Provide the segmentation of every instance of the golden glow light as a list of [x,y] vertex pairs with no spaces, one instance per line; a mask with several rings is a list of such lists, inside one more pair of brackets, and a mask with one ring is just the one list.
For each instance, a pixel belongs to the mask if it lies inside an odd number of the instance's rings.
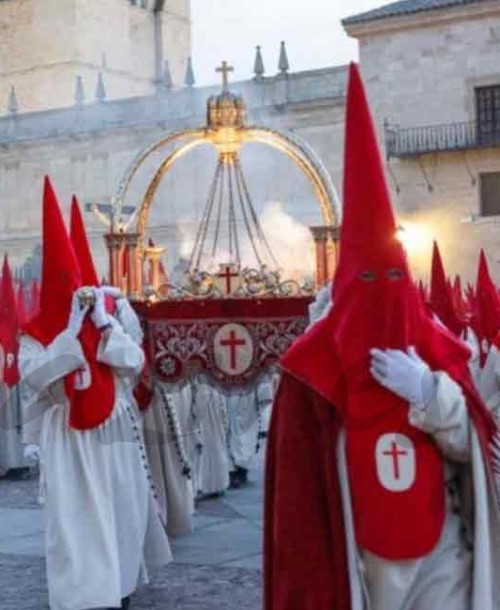
[[397,239],[401,242],[404,247],[409,254],[417,254],[424,251],[427,251],[432,243],[432,237],[429,232],[424,226],[413,223],[405,223],[399,226],[396,235]]

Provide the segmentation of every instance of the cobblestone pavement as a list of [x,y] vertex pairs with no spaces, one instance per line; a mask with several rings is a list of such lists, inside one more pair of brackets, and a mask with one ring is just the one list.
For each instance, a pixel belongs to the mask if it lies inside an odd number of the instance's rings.
[[[134,597],[131,610],[259,610],[261,605],[262,464],[260,460],[250,475],[250,484],[242,489],[228,492],[221,498],[206,500],[199,505],[195,521],[195,533],[173,540],[174,563],[152,575],[151,584],[139,590]],[[48,610],[43,551],[43,517],[36,501],[38,481],[32,479],[15,481],[0,480],[0,610]]]

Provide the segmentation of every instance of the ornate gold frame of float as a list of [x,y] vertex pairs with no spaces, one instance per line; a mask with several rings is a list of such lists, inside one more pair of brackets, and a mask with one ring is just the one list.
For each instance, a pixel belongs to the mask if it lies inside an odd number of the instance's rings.
[[[149,246],[144,243],[151,207],[162,180],[177,161],[194,149],[203,145],[210,145],[216,148],[222,159],[229,163],[238,153],[242,146],[254,143],[264,144],[285,154],[303,173],[312,185],[322,214],[324,225],[310,228],[316,244],[316,285],[321,286],[331,277],[336,261],[340,207],[332,180],[321,160],[308,144],[296,135],[267,127],[247,125],[246,106],[242,97],[231,94],[228,87],[228,73],[233,70],[224,61],[222,67],[217,70],[223,74],[223,87],[221,95],[210,97],[207,104],[207,127],[184,130],[169,134],[141,152],[131,163],[119,185],[112,202],[112,211],[110,220],[94,210],[108,226],[108,232],[105,237],[109,254],[110,282],[124,289],[131,299],[144,299],[143,272],[144,261],[150,261],[153,289],[158,289],[162,248]],[[136,212],[127,220],[123,220],[123,206],[129,188],[138,171],[149,158],[163,148],[173,145],[177,146],[165,158],[156,171]],[[124,251],[126,257],[128,270],[126,285],[122,285],[124,270]]]

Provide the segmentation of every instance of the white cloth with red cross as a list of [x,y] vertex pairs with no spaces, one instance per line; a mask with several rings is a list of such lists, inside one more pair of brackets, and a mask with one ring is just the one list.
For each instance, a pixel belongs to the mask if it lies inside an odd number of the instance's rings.
[[111,328],[102,335],[97,354],[97,360],[113,368],[116,392],[114,409],[110,417],[99,427],[84,431],[72,430],[68,425],[68,404],[64,383],[65,376],[84,368],[85,360],[78,337],[78,315],[73,311],[68,329],[62,333],[46,348],[28,336],[21,337],[20,361],[24,422],[25,443],[40,445],[41,471],[41,495],[45,508],[46,562],[50,610],[80,610],[84,608],[120,607],[121,599],[131,594],[146,576],[149,568],[167,563],[171,560],[171,553],[148,476],[148,466],[138,424],[136,407],[130,395],[144,361],[142,349],[125,331],[117,319],[110,319]]
[[[458,480],[454,493],[459,495],[452,500],[448,494],[445,522],[440,541],[430,555],[412,561],[390,562],[358,547],[355,538],[345,447],[345,436],[341,438],[337,452],[346,527],[352,602],[352,610],[427,610],[434,607],[443,610],[493,610],[500,607],[500,592],[496,583],[496,575],[500,567],[499,517],[491,503],[492,494],[477,436],[470,422],[464,397],[459,386],[444,373],[432,372],[413,349],[408,353],[394,351],[388,352],[377,350],[373,353],[372,369],[382,385],[410,403],[408,417],[411,424],[434,438],[442,454],[447,481]],[[405,461],[409,459],[409,452],[398,447],[398,451],[386,456],[388,468],[399,468],[398,474],[404,477]],[[387,518],[397,518],[396,514]]]

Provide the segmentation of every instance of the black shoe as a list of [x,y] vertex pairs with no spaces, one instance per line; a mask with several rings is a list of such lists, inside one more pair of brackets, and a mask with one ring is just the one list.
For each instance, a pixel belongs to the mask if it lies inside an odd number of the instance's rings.
[[248,470],[240,467],[237,467],[237,475],[240,482],[240,485],[245,485],[248,481]]
[[236,470],[237,471],[232,471],[229,473],[230,479],[230,489],[238,489],[241,485],[240,477],[238,475],[238,471]]
[[[120,610],[127,610],[130,608],[131,600],[131,596],[129,596],[127,597],[122,599],[121,602]],[[116,608],[110,608],[107,610],[119,610]]]
[[19,481],[26,480],[30,478],[30,469],[27,467],[22,467],[20,468],[14,468],[9,470],[6,475],[5,478],[11,481]]

